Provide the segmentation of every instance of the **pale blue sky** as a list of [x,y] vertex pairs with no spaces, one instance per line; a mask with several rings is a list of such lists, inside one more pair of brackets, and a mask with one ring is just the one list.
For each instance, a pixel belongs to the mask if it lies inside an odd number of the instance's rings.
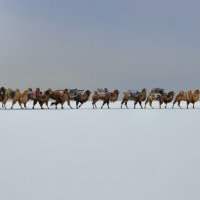
[[0,37],[0,83],[12,87],[78,87],[87,88],[106,87],[123,89],[128,88],[155,87],[159,86],[167,88],[178,88],[199,87],[200,60],[199,56],[200,44],[200,26],[199,24],[200,14],[199,10],[200,2],[196,0],[187,1],[183,0],[170,0],[166,1],[158,0],[126,0],[122,1],[114,0],[105,0],[97,1],[93,0],[49,1],[2,0],[0,3],[0,22],[1,26]]

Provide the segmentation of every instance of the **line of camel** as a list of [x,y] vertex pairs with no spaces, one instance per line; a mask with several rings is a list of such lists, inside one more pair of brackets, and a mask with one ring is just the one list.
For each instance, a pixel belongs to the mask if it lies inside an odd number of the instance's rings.
[[[6,109],[6,105],[8,101],[12,102],[11,108],[12,110],[17,102],[21,109],[26,109],[28,101],[32,101],[33,103],[32,109],[34,109],[37,103],[39,104],[41,109],[43,109],[45,104],[49,110],[49,106],[55,106],[56,110],[60,104],[63,110],[64,109],[64,105],[67,101],[68,107],[72,108],[70,101],[75,101],[77,110],[85,103],[90,100],[91,100],[93,108],[94,109],[98,108],[96,104],[98,101],[102,101],[101,110],[106,104],[109,109],[111,103],[118,101],[120,93],[118,89],[111,90],[110,92],[107,88],[103,89],[98,89],[92,93],[90,90],[68,89],[58,90],[54,90],[50,89],[43,91],[39,88],[35,89],[29,88],[27,90],[21,91],[18,89],[14,90],[9,88],[1,87],[0,90],[0,101],[2,104],[2,108]],[[172,103],[172,107],[173,109],[175,104],[178,104],[179,108],[181,108],[181,102],[186,102],[187,108],[189,107],[189,104],[192,104],[195,109],[195,103],[200,100],[200,90],[198,89],[195,90],[181,91],[176,94],[174,91],[170,91],[166,92],[163,88],[155,88],[148,92],[145,88],[140,91],[136,91],[128,90],[123,92],[123,96],[121,102],[121,108],[126,107],[124,108],[128,108],[128,102],[133,101],[135,109],[137,104],[139,104],[141,108],[145,108],[148,104],[153,109],[152,103],[156,100],[159,104],[160,109],[164,103],[166,109],[169,103]],[[49,101],[51,104],[49,105]]]

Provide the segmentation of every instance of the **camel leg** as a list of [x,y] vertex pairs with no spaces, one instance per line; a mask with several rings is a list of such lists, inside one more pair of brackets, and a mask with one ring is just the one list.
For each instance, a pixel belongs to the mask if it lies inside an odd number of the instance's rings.
[[48,109],[49,109],[48,101],[45,103]]
[[108,109],[110,109],[109,105],[109,101],[108,100],[107,105]]
[[61,103],[61,109],[64,109],[63,103]]
[[6,110],[6,108],[3,102],[2,103],[2,108],[5,108]]
[[80,108],[83,104],[84,103],[81,103],[78,108]]
[[193,103],[193,109],[195,109],[195,103]]
[[37,104],[37,100],[34,100],[32,109],[35,109],[35,105]]
[[137,101],[135,101],[134,104],[134,110],[136,107]]
[[93,107],[94,108],[98,109],[97,108],[96,102],[98,101],[94,100],[92,101]]
[[124,100],[122,100],[121,105],[121,110],[123,108]]
[[165,109],[167,109],[167,102],[165,105]]
[[149,102],[151,108],[154,109],[152,105],[152,101]]
[[39,102],[41,109],[45,109],[43,107],[43,103],[41,102]]
[[22,103],[20,102],[18,102],[20,106],[21,109],[25,109],[22,107]]
[[121,103],[121,108],[122,110],[124,103],[126,107],[127,106],[127,102],[124,98]]
[[145,102],[145,110],[148,102],[148,101],[147,99]]
[[189,102],[187,100],[187,109],[189,109]]
[[14,99],[12,103],[11,109],[13,109],[13,108],[16,103],[16,101]]
[[76,102],[76,109],[78,109],[78,106],[79,102],[77,100]]
[[159,104],[160,110],[162,107],[162,103],[160,101]]
[[139,101],[139,106],[140,104],[141,109],[143,109],[142,103],[143,102]]
[[24,108],[27,109],[26,102],[24,102]]
[[176,103],[176,99],[173,103],[172,108],[173,109]]
[[128,102],[126,102],[125,105],[128,110],[128,104],[127,106]]
[[2,104],[2,108],[6,109],[6,101],[3,101]]
[[102,110],[103,108],[103,106],[107,103],[104,101],[101,107]]
[[68,98],[67,102],[68,106],[72,109],[73,109],[70,103],[70,100]]

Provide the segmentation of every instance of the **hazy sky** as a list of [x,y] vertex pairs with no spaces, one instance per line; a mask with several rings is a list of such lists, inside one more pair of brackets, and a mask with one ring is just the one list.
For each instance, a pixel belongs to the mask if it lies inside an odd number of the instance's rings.
[[36,0],[32,1],[22,0],[0,0],[0,23],[1,27],[0,36],[0,83],[10,87],[54,87],[58,88],[65,87],[71,87],[92,88],[101,87],[118,88],[122,89],[127,88],[155,87],[159,86],[167,88],[178,88],[199,87],[200,57],[200,27],[199,23],[200,15],[199,9],[200,3],[198,0],[123,0],[83,0]]

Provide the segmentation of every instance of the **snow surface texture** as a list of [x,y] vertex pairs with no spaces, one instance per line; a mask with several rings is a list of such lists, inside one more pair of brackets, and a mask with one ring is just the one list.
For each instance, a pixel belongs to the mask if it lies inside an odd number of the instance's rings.
[[[199,190],[200,186],[200,139],[199,128],[200,110],[158,109],[135,110],[129,109],[94,110],[87,103],[82,110],[42,110],[14,110],[0,111],[0,199],[7,200],[67,200],[134,200],[200,200]],[[110,106],[118,108],[121,104],[117,103]]]

